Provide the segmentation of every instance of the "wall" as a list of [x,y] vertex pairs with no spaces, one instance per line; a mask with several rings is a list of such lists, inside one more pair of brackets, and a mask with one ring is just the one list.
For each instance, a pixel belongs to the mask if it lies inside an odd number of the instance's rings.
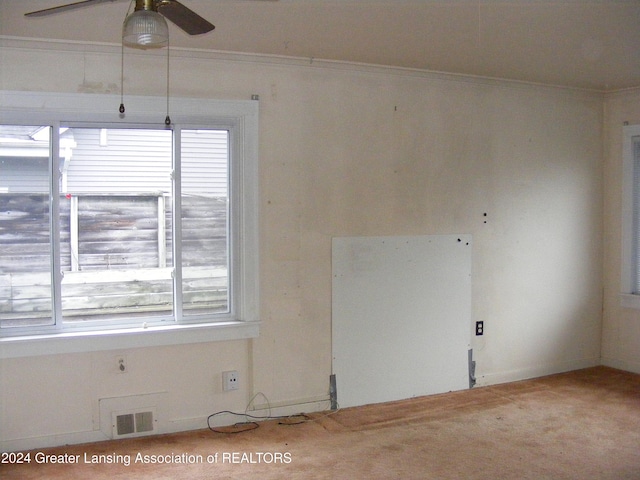
[[[253,394],[260,391],[284,412],[326,408],[331,367],[331,239],[335,236],[467,233],[473,235],[472,321],[485,321],[485,336],[472,339],[479,385],[519,379],[599,364],[602,298],[602,98],[600,94],[421,72],[326,62],[178,50],[172,59],[172,96],[238,99],[260,94],[261,242],[261,333],[257,340],[126,350],[130,373],[120,376],[112,370],[115,352],[16,359],[0,363],[0,430],[3,449],[96,438],[98,398],[168,391],[165,412],[170,429],[204,428],[206,415],[224,409],[242,411]],[[44,43],[4,39],[0,54],[0,89],[117,94],[119,86],[120,49],[112,46]],[[164,55],[128,52],[125,61],[125,94],[164,95]],[[230,369],[240,370],[242,389],[232,393],[221,392],[220,372]],[[114,110],[121,102],[115,94]]]
[[629,125],[640,124],[640,89],[607,95],[605,106],[605,119],[604,192],[604,296],[602,358],[604,364],[614,367],[640,373],[640,311],[622,307],[619,295],[622,291],[621,285],[622,203],[622,176],[623,126],[626,121]]

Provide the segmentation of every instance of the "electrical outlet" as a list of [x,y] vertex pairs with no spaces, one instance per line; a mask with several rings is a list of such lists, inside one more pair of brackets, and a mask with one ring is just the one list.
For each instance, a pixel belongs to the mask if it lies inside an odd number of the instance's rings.
[[477,321],[475,327],[475,335],[478,336],[482,336],[484,332],[484,322],[482,321]]
[[223,391],[230,391],[239,389],[239,379],[237,371],[226,371],[222,373],[223,385]]

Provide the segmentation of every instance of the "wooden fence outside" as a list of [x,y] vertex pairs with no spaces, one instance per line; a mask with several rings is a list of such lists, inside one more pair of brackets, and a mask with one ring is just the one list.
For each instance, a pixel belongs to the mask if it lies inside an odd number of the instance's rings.
[[[62,301],[65,317],[80,319],[95,318],[112,315],[171,311],[173,293],[172,280],[172,206],[169,198],[160,195],[84,195],[61,198],[59,215],[62,280]],[[48,195],[0,194],[0,326],[11,326],[30,319],[51,316],[50,232]],[[227,201],[223,198],[193,196],[182,198],[182,227],[183,301],[185,310],[216,312],[227,310]]]

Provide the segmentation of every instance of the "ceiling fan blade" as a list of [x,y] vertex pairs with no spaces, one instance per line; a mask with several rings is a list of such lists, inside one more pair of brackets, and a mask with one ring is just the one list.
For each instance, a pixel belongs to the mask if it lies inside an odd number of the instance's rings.
[[215,26],[176,0],[162,0],[157,3],[157,12],[162,14],[173,23],[190,35],[196,35],[206,33],[214,29]]
[[69,4],[26,13],[25,16],[30,17],[35,17],[44,16],[76,9],[88,6],[96,5],[102,3],[117,1],[118,0],[85,0]]

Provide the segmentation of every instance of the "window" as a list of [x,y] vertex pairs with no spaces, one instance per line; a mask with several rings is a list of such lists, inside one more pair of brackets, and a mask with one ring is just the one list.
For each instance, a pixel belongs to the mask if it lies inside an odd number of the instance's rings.
[[[257,320],[257,101],[229,103],[182,101],[182,111],[172,112],[172,128],[153,122],[164,117],[147,113],[124,119],[99,111],[113,108],[113,98],[96,96],[97,113],[69,113],[68,106],[84,102],[86,97],[69,96],[43,113],[26,107],[3,110],[0,125],[0,337],[9,338],[76,333],[91,334],[134,331],[154,332],[173,327],[247,325]],[[148,104],[151,98],[129,100],[130,104]],[[4,93],[3,100],[30,102]]]
[[623,165],[623,230],[622,277],[621,281],[622,289],[622,305],[631,308],[640,308],[640,125],[624,126]]

